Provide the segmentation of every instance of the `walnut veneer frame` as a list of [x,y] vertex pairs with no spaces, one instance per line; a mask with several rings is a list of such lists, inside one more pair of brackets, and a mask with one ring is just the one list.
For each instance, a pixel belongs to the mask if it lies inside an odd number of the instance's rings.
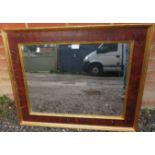
[[[2,31],[3,40],[5,45],[8,61],[13,90],[16,103],[18,117],[21,125],[31,125],[42,126],[74,128],[92,129],[99,130],[122,131],[137,131],[138,118],[142,99],[145,79],[148,61],[149,51],[153,30],[153,26],[146,24],[144,25],[127,25],[105,26],[85,26],[63,27],[48,28],[34,29],[28,29],[12,30]],[[98,42],[130,42],[130,57],[126,93],[124,111],[121,116],[105,116],[85,115],[63,114],[46,114],[34,112],[33,113],[30,109],[26,77],[25,77],[23,60],[22,55],[21,46],[27,44],[35,44],[54,43],[52,44],[61,43],[65,44],[76,43],[96,43]]]

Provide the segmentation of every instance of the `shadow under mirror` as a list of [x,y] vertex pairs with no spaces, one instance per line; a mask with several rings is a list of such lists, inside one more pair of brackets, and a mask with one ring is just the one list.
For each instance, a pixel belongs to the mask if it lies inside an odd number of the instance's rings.
[[74,114],[97,115],[105,115],[120,116],[123,112],[124,106],[125,92],[127,84],[128,63],[129,59],[130,47],[130,43],[106,43],[101,43],[61,44],[47,44],[25,45],[21,46],[26,78],[28,87],[28,95],[30,102],[30,108],[32,112],[50,113],[67,114]]

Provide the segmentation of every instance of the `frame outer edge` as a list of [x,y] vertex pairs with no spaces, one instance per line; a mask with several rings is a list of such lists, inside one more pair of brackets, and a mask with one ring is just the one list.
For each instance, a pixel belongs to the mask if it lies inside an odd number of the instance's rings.
[[22,121],[22,115],[19,104],[19,100],[17,88],[14,75],[13,70],[12,63],[11,59],[9,46],[8,42],[7,33],[5,31],[1,30],[2,37],[4,46],[5,52],[7,63],[8,70],[11,83],[13,94],[15,102],[16,110],[17,117],[20,122]]
[[[138,119],[141,105],[143,92],[144,88],[145,81],[148,63],[148,60],[150,52],[150,47],[153,35],[153,33],[154,29],[153,24],[145,25],[147,27],[148,27],[146,39],[146,43],[144,56],[142,68],[142,76],[141,78],[139,91],[136,109],[134,122],[133,127],[123,129],[125,128],[123,127],[118,127],[117,130],[114,130],[117,128],[113,127],[108,127],[104,126],[102,127],[98,126],[98,129],[101,130],[106,130],[106,127],[108,131],[135,131],[136,131],[138,127]],[[7,35],[7,31],[10,31],[8,30],[6,31],[1,31],[4,44],[5,52],[7,57],[9,72],[12,86],[13,92],[15,98],[16,104],[17,113],[19,120],[20,118],[20,123],[21,125],[46,126],[44,125],[51,127],[61,127],[65,128],[66,127],[62,124],[53,124],[43,123],[37,122],[39,123],[34,124],[34,122],[29,122],[23,121],[22,116],[21,110],[19,107],[19,101],[17,89],[17,85],[15,81],[15,78],[13,74],[12,61],[11,63],[10,53]],[[91,128],[87,125],[83,125],[79,126],[78,124],[79,128],[92,129],[96,128],[94,127],[96,126],[91,126]],[[65,126],[68,128],[77,128],[77,126],[75,125],[70,124]],[[125,28],[132,27],[133,27],[133,25],[128,25],[130,26],[125,25],[127,27]],[[97,28],[105,27],[106,29],[106,26],[97,26]],[[143,25],[135,25],[134,26],[141,27]],[[91,28],[91,26],[85,26],[83,27]],[[30,29],[33,30],[38,30],[38,28],[36,29]],[[121,25],[120,27],[124,27],[124,25]],[[53,30],[57,29],[58,28],[53,28]],[[109,24],[107,27],[111,28],[110,27]],[[65,27],[68,29],[69,29],[69,27]],[[74,29],[75,27],[74,27],[70,27]],[[17,31],[21,30],[19,29],[20,30],[15,30]],[[80,28],[83,26],[79,27]],[[119,27],[119,26],[115,26],[118,27]],[[92,27],[94,27],[93,25]],[[29,30],[28,28],[27,30]],[[47,29],[48,31],[48,28]]]
[[93,132],[98,131],[106,132],[104,131],[117,132],[135,132],[135,128],[131,127],[127,127],[121,126],[117,127],[113,126],[100,126],[92,125],[94,126],[90,125],[81,125],[71,124],[55,123],[48,123],[36,122],[22,121],[21,120],[20,125],[33,126],[47,127],[60,128],[76,129],[91,130],[95,131]]
[[[107,24],[106,26],[104,22],[102,26],[102,24],[100,25],[101,24],[92,25],[91,23],[87,25],[75,25],[59,26],[55,26],[43,27],[45,26],[41,27],[28,27],[26,26],[25,28],[13,29],[9,29],[5,30],[6,32],[11,31],[33,31],[31,30],[35,31],[50,30],[73,30],[78,28],[83,29],[101,28],[107,29],[111,28],[113,29],[120,28],[124,28],[139,27],[139,28],[144,27],[149,27],[153,25],[153,23],[142,24],[132,23],[133,24],[128,23],[120,24],[122,23],[117,24],[113,23],[115,24]],[[26,23],[26,25],[28,24],[30,23]]]
[[148,28],[147,32],[146,41],[145,47],[145,51],[143,61],[142,70],[142,74],[140,82],[139,92],[138,96],[136,109],[134,122],[133,127],[136,130],[134,131],[138,131],[138,123],[140,112],[141,107],[142,103],[143,93],[144,95],[144,90],[146,79],[147,71],[148,67],[148,63],[151,51],[151,44],[153,36],[154,28],[154,26],[152,25]]

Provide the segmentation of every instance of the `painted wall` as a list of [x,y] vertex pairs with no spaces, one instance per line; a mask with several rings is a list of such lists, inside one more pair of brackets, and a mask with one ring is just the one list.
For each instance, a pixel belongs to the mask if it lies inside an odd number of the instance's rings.
[[[153,104],[155,107],[155,30],[152,42],[150,58],[149,59],[149,64],[147,74],[147,78],[146,80],[144,94],[143,99],[143,103],[144,107],[146,105],[152,106]],[[12,90],[11,85],[10,79],[8,71],[7,63],[5,55],[5,52],[2,39],[1,32],[0,35],[0,95],[2,95],[4,94],[9,96],[13,98]],[[41,23],[42,24],[36,23],[28,23],[30,24],[23,23],[13,24],[15,23],[8,24],[4,23],[0,23],[0,30],[13,29],[26,28],[39,27],[43,27],[62,26],[69,26],[74,25],[72,26],[79,25],[95,25],[97,24],[79,24],[77,23],[71,24],[65,23],[67,24],[61,23],[52,23],[48,24],[48,23],[45,24]],[[105,25],[106,24],[99,24],[101,25]]]

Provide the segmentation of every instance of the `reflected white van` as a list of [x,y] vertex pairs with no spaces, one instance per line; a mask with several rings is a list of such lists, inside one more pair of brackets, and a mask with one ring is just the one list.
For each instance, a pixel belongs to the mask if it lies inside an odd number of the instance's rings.
[[121,43],[107,43],[99,45],[98,49],[94,51],[92,51],[89,55],[85,56],[84,61],[83,59],[84,64],[83,69],[84,67],[84,71],[90,73],[92,75],[100,75],[104,74],[102,73],[107,71],[116,72],[121,72],[122,74],[123,70],[124,64],[123,60],[125,52],[123,52],[125,44]]

